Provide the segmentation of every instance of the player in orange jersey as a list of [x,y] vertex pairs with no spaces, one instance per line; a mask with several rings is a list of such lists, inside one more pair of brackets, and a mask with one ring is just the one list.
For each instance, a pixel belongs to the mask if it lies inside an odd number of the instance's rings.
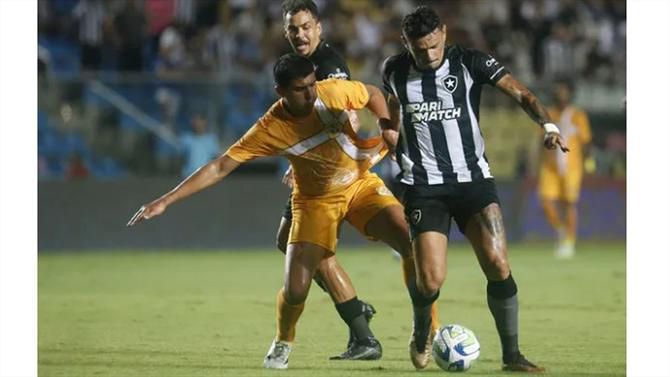
[[[581,186],[585,155],[591,140],[591,133],[589,121],[586,113],[572,104],[572,86],[570,82],[565,80],[558,80],[553,87],[554,105],[548,109],[549,117],[558,127],[571,152],[566,154],[556,150],[544,150],[539,176],[538,190],[546,218],[558,235],[558,242],[555,254],[557,258],[562,259],[570,258],[574,255],[577,232],[577,207]],[[559,202],[563,211],[558,210]]]
[[[326,41],[322,39],[320,18],[317,5],[311,0],[284,0],[282,4],[282,11],[285,37],[291,46],[294,52],[309,59],[315,66],[315,76],[318,81],[333,78],[349,80],[351,75],[349,68],[344,58]],[[369,323],[376,312],[375,308],[369,303],[359,298],[355,293],[350,277],[337,263],[332,263],[328,268],[328,274],[322,274],[318,268],[314,280],[333,300],[336,309],[342,318],[346,318],[346,312],[353,311],[363,312],[366,319]],[[290,195],[283,212],[277,232],[276,240],[278,249],[285,254],[287,246],[293,215]],[[350,359],[356,355],[350,352],[356,341],[353,330],[349,329],[349,337],[345,352],[329,358],[339,360]],[[355,112],[349,112],[350,123],[354,131],[358,130],[360,123]],[[292,169],[290,165],[283,177],[283,182],[292,187],[293,178]],[[350,296],[349,291],[355,295],[352,299],[346,299]],[[340,301],[343,297],[346,301]]]
[[[320,18],[317,6],[312,0],[284,0],[282,4],[282,12],[284,24],[285,36],[295,53],[309,59],[315,66],[316,80],[322,80],[333,78],[349,80],[351,77],[349,68],[344,58],[328,43],[322,39]],[[333,257],[327,267],[327,273],[322,273],[321,268],[317,269],[315,280],[331,297],[339,314],[343,319],[348,317],[350,312],[363,312],[367,321],[371,320],[376,311],[371,304],[358,298],[350,278]],[[284,211],[277,233],[277,246],[285,254],[292,221],[292,207],[290,197]],[[410,246],[399,250],[398,254],[401,260],[403,272],[403,278],[407,281],[413,280],[414,273],[414,262]],[[342,354],[329,358],[333,360],[355,360],[359,354],[356,349],[354,332],[350,329],[346,350]],[[358,130],[360,122],[355,111],[349,111],[349,121],[354,131]],[[439,322],[437,318],[437,303],[431,307],[431,315],[435,329],[439,328]],[[293,180],[290,166],[284,177],[285,183]],[[410,244],[408,236],[406,244]]]
[[[254,126],[221,157],[203,166],[168,193],[141,207],[129,221],[128,227],[161,214],[168,206],[220,181],[241,164],[259,157],[275,155],[282,155],[288,158],[294,170],[293,216],[285,265],[285,281],[277,296],[277,334],[264,361],[265,368],[287,369],[296,324],[302,312],[312,279],[317,269],[328,274],[330,264],[335,263],[337,228],[342,220],[346,220],[367,237],[381,240],[393,248],[409,255],[408,227],[403,215],[403,208],[378,177],[367,170],[384,156],[386,148],[380,137],[360,141],[352,129],[346,111],[367,108],[376,116],[381,124],[390,122],[384,96],[378,88],[355,81],[335,80],[316,81],[313,64],[307,58],[294,54],[288,54],[281,57],[275,65],[274,72],[277,92],[281,97]],[[358,359],[374,359],[381,357],[381,346],[370,330],[362,312],[352,311],[344,319],[355,333]],[[405,273],[412,277],[406,281],[410,295],[417,284],[413,265],[412,270]]]

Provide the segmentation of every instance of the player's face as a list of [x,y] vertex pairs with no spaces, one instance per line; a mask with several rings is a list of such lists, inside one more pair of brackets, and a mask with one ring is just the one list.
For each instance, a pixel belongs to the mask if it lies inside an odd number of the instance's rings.
[[285,36],[295,52],[302,56],[308,57],[314,52],[320,42],[321,34],[321,24],[310,12],[303,10],[295,13],[290,13],[286,14],[284,21]]
[[567,105],[570,101],[571,94],[570,89],[567,85],[563,84],[557,84],[554,89],[554,95],[556,103],[562,106],[563,106]]
[[435,69],[439,67],[442,61],[444,54],[446,38],[446,26],[442,24],[442,27],[438,27],[432,32],[418,39],[412,39],[402,36],[403,43],[412,56],[416,64],[419,69]]
[[280,95],[285,99],[292,114],[296,116],[304,116],[309,114],[312,110],[317,97],[316,96],[316,78],[315,73],[313,73],[303,78],[295,79],[285,88],[278,87],[277,89]]

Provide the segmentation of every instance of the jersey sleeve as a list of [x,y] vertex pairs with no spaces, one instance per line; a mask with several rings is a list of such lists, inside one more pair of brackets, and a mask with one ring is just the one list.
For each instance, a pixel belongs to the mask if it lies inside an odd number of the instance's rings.
[[227,150],[225,154],[237,162],[243,163],[261,157],[274,155],[278,153],[278,147],[272,144],[274,139],[269,133],[270,124],[274,121],[267,113],[263,118],[259,119],[242,137]]
[[329,107],[341,110],[356,110],[364,108],[367,104],[369,100],[369,94],[366,87],[362,82],[353,80],[349,81],[341,80],[328,80],[317,83],[318,87],[319,96]]
[[348,80],[352,77],[348,66],[344,58],[326,42],[322,42],[310,59],[316,68],[315,70],[317,81],[326,80],[331,78]]
[[316,71],[317,80],[324,80],[333,78],[340,79],[349,80],[351,75],[349,70],[347,66],[344,61],[336,60],[330,60],[325,62],[324,62],[317,67],[317,73]]
[[511,72],[493,56],[477,50],[469,49],[464,57],[464,63],[473,76],[473,80],[477,83],[484,84],[488,84],[494,86],[502,77]]

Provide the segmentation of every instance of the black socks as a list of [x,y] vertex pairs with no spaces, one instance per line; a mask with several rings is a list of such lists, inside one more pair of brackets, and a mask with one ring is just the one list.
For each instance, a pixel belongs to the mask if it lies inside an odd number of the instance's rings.
[[440,293],[439,289],[433,296],[426,297],[417,290],[416,281],[412,280],[408,282],[408,290],[413,304],[414,320],[414,325],[415,339],[418,352],[424,352],[427,337],[430,336],[431,323],[432,321],[431,314],[432,304],[436,301]]
[[508,278],[502,281],[489,281],[487,287],[487,299],[489,308],[494,318],[501,342],[503,353],[503,362],[507,363],[515,357],[519,353],[518,340],[518,312],[517,287],[511,273]]
[[369,327],[369,325],[364,315],[362,302],[355,297],[350,300],[335,305],[337,311],[342,319],[346,322],[350,329],[351,335],[360,340],[372,337],[374,336]]

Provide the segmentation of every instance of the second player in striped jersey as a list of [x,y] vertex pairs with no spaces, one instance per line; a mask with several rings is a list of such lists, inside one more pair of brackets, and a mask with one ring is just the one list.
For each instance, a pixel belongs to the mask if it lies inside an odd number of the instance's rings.
[[[295,53],[307,58],[314,64],[316,79],[321,80],[332,78],[350,80],[350,71],[343,57],[325,41],[321,39],[321,24],[319,19],[317,6],[310,0],[285,0],[282,4],[282,12],[285,36]],[[344,315],[344,308],[356,307],[357,312],[361,312],[368,323],[377,311],[367,302],[358,299],[350,279],[346,272],[332,257],[331,264],[318,269],[314,279],[321,288],[330,294],[340,315]],[[286,253],[291,223],[293,219],[291,197],[288,197],[277,232],[276,243],[279,250]],[[356,341],[354,331],[350,328],[346,351],[340,355],[332,357],[339,359],[350,359],[355,356],[352,352]],[[293,171],[290,166],[284,175],[284,182],[293,188]],[[350,119],[355,131],[358,124],[356,119]],[[321,271],[327,267],[330,272]]]
[[[350,76],[349,68],[343,58],[326,42],[321,39],[321,26],[316,5],[310,0],[285,0],[282,7],[285,35],[295,53],[307,58],[314,64],[317,81],[332,78],[349,80]],[[335,359],[357,360],[366,355],[381,356],[381,353],[370,353],[365,343],[357,342],[352,323],[357,323],[356,317],[362,316],[369,322],[375,312],[371,305],[357,298],[355,290],[348,275],[334,257],[327,259],[328,263],[321,264],[316,272],[315,281],[330,294],[341,317],[349,326],[350,334],[346,352],[330,358]],[[404,281],[410,292],[416,292],[415,286],[416,276],[414,260],[412,255],[407,232],[400,232],[401,242],[390,246],[400,254]],[[293,209],[289,198],[277,234],[277,244],[279,249],[285,252],[293,219]],[[348,119],[354,131],[358,130],[359,122],[355,111],[347,111]],[[431,314],[434,318],[433,326],[438,327],[436,304],[431,307]],[[401,219],[406,228],[408,223]]]

